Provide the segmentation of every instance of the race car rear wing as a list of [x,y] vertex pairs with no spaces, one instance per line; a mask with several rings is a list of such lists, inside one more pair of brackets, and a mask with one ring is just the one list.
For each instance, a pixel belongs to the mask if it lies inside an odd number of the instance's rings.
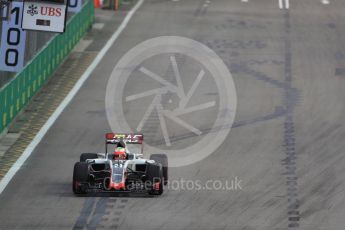
[[122,140],[123,141],[127,144],[142,144],[143,142],[143,134],[123,134],[125,133],[119,134],[111,133],[107,133],[106,136],[106,142],[110,144],[114,144],[118,143]]
[[105,135],[106,141],[106,154],[107,152],[107,145],[110,144],[116,144],[120,142],[121,141],[125,142],[127,144],[141,144],[142,146],[142,153],[143,151],[143,142],[144,138],[143,134],[138,134],[140,133],[135,134],[123,133],[108,133]]

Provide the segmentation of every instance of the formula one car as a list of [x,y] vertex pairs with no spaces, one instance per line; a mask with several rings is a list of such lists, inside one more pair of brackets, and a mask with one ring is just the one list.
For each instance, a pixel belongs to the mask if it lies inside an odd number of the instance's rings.
[[[81,154],[79,162],[75,163],[73,175],[73,192],[76,194],[85,194],[91,192],[143,192],[152,195],[161,195],[163,192],[163,185],[167,185],[168,175],[168,157],[164,154],[152,154],[149,159],[143,159],[143,143],[144,139],[142,134],[122,134],[106,133],[105,153],[85,153]],[[141,145],[141,153],[133,153],[129,151],[128,145]],[[114,151],[108,151],[110,145]]]

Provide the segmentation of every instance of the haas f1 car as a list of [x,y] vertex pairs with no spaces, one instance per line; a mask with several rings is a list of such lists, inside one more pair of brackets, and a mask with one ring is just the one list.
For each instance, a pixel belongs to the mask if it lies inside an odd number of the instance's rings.
[[[163,186],[167,184],[168,176],[168,157],[164,154],[152,154],[148,160],[143,158],[143,134],[121,134],[107,133],[105,143],[105,153],[85,153],[81,154],[79,162],[75,163],[73,175],[73,192],[76,194],[85,194],[91,192],[143,192],[152,195],[161,195],[163,192]],[[141,145],[140,153],[134,153],[129,150],[129,145]],[[111,149],[113,151],[107,151]]]

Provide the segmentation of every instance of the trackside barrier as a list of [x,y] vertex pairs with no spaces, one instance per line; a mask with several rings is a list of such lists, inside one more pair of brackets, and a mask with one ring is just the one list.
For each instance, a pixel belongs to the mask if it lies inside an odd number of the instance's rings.
[[92,0],[86,0],[80,12],[72,16],[68,22],[65,32],[62,34],[55,35],[41,50],[24,68],[21,72],[16,75],[10,82],[3,86],[0,90],[0,134],[5,130],[15,117],[24,107],[36,93],[52,75],[52,74],[58,67],[71,51],[76,44],[91,26],[94,19],[94,8]]

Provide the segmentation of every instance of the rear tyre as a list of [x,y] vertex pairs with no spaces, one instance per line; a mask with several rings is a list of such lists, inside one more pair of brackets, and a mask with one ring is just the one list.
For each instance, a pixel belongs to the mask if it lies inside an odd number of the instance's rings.
[[153,154],[150,156],[150,160],[154,160],[155,162],[160,163],[163,167],[163,169],[164,185],[167,185],[168,181],[168,158],[166,154]]
[[[164,180],[163,176],[163,172],[161,164],[147,164],[146,171],[147,180],[150,182],[151,186],[151,187],[148,192],[151,195],[161,195],[163,192],[163,180]],[[156,189],[156,186],[158,186],[158,189]]]
[[87,159],[97,159],[98,157],[97,153],[82,153],[80,156],[80,162],[86,162]]
[[73,178],[73,182],[72,186],[74,194],[86,194],[87,192],[87,188],[86,184],[88,183],[88,164],[84,162],[76,162],[74,166]]

